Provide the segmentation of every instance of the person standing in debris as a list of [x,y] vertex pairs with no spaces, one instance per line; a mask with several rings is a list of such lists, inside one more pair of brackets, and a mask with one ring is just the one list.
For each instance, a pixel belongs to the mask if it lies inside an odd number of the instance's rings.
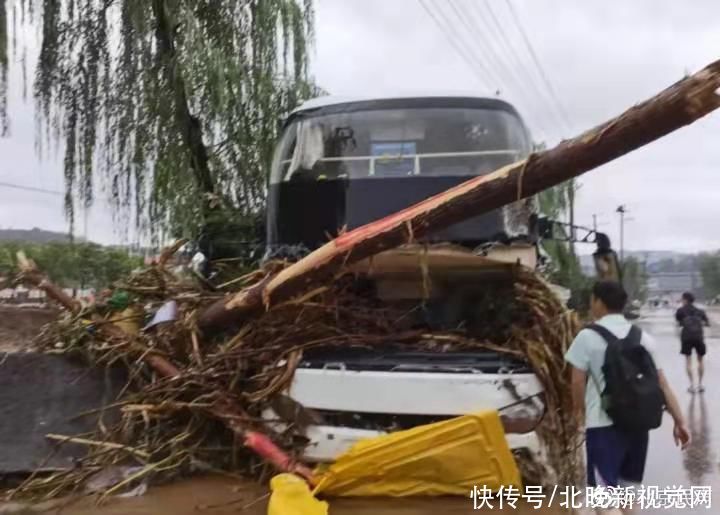
[[[696,307],[694,304],[695,299],[693,294],[689,292],[685,292],[682,296],[682,301],[683,305],[677,310],[675,317],[677,322],[681,328],[681,352],[686,358],[686,367],[687,373],[690,383],[688,390],[691,393],[699,392],[700,393],[704,392],[703,380],[704,372],[704,357],[706,353],[706,345],[704,341],[704,326],[709,326],[709,321],[705,311]],[[697,375],[698,379],[697,388],[695,385],[692,363],[692,352],[694,348],[697,358]]]
[[648,445],[648,432],[660,425],[663,411],[666,407],[674,422],[673,436],[676,444],[684,448],[689,444],[690,436],[676,398],[662,370],[656,366],[653,356],[654,341],[649,334],[627,321],[623,314],[628,296],[620,283],[609,281],[600,281],[593,286],[591,301],[591,314],[596,322],[579,332],[565,356],[566,361],[571,365],[571,387],[575,411],[580,427],[585,426],[587,460],[587,480],[589,486],[619,486],[620,482],[640,483],[643,478]]

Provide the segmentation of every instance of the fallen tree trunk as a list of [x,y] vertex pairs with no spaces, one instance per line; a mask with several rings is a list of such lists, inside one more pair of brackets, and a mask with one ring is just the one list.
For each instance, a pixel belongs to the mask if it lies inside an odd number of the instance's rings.
[[595,168],[647,144],[699,119],[720,106],[720,61],[716,61],[699,72],[680,81],[649,100],[631,108],[621,115],[573,139],[564,141],[553,149],[532,155],[527,159],[502,168],[488,175],[476,177],[402,211],[342,235],[277,274],[209,307],[198,319],[200,327],[206,329],[221,327],[238,320],[244,315],[293,297],[330,278],[346,265],[359,261],[451,225],[533,195]]
[[17,253],[18,267],[21,273],[21,280],[39,289],[45,293],[47,297],[56,302],[71,312],[76,313],[81,309],[81,305],[78,301],[67,294],[60,288],[49,281],[32,260],[27,258],[23,251]]
[[[206,410],[212,416],[222,421],[242,442],[248,448],[281,471],[295,473],[311,481],[313,473],[309,468],[293,459],[278,447],[267,435],[250,429],[246,415],[234,399],[225,392],[218,391],[216,402]],[[78,314],[82,308],[80,303],[63,292],[63,290],[51,282],[32,260],[28,259],[23,252],[18,252],[18,264],[22,274],[21,279],[28,284],[40,288],[52,299],[73,314]],[[177,378],[183,373],[176,365],[163,356],[143,348],[138,354],[159,376],[167,378]],[[97,328],[98,332],[111,340],[124,342],[127,348],[132,348],[132,338],[121,329],[113,324],[100,324]],[[170,258],[186,241],[180,240],[173,245],[164,250],[156,266],[162,268]]]

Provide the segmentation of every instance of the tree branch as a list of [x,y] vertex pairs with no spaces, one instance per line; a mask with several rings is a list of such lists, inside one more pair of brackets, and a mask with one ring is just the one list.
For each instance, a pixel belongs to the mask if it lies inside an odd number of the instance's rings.
[[174,40],[175,30],[168,18],[164,0],[152,0],[152,6],[156,21],[155,35],[158,46],[158,56],[166,74],[173,98],[175,118],[190,156],[191,166],[200,189],[205,193],[212,193],[214,189],[214,184],[208,162],[208,152],[203,140],[203,132],[202,125],[198,117],[194,116],[190,111],[184,78],[178,65]]

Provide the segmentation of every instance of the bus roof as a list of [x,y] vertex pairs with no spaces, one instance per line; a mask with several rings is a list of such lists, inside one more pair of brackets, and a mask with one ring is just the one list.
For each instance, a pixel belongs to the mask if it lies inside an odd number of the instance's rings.
[[393,104],[397,106],[406,103],[416,106],[418,102],[426,101],[430,104],[446,105],[450,103],[457,104],[467,102],[467,107],[479,107],[478,104],[508,111],[517,114],[515,109],[510,103],[495,96],[479,95],[477,93],[447,90],[447,91],[416,92],[381,96],[346,96],[328,95],[310,99],[299,106],[291,113],[291,117],[301,112],[319,110],[325,108],[346,105],[359,105],[366,104],[370,107],[385,104]]

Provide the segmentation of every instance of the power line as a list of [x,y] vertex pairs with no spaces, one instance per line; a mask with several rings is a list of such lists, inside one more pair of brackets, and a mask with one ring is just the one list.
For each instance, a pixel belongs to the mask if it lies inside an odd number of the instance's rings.
[[[455,0],[448,0],[447,3],[458,18],[468,31],[470,38],[477,38],[483,47],[488,58],[486,60],[490,66],[490,69],[497,73],[498,81],[499,85],[503,83],[503,77],[501,77],[501,66],[499,66],[497,62],[493,63],[494,66],[489,63],[491,56],[495,62],[495,55],[492,51],[488,52],[489,48],[484,37],[481,37],[483,34],[482,30],[472,25],[469,16],[464,15],[461,11],[463,7],[456,4]],[[475,46],[468,43],[468,47],[474,51]]]
[[539,74],[541,79],[562,117],[565,124],[570,127],[569,119],[565,110],[557,95],[553,86],[543,68],[530,40],[528,35],[523,26],[516,11],[513,6],[512,0],[505,0],[514,22],[520,33],[526,48]]
[[472,2],[471,5],[479,16],[482,18],[482,14],[480,10],[480,5],[484,6],[489,14],[492,26],[495,28],[495,34],[505,50],[510,60],[514,59],[521,65],[522,61],[514,50],[507,35],[503,29],[501,24],[496,16],[491,3],[481,2]]
[[[48,194],[58,196],[64,196],[67,194],[65,192],[58,190],[54,190],[38,187],[30,186],[14,183],[0,181],[0,187],[4,187],[12,189]],[[93,197],[97,199],[108,200],[112,200],[112,197],[100,196]]]
[[[486,19],[479,6],[484,3],[471,2],[471,6],[476,15],[493,34],[490,37],[499,43],[498,47],[504,52],[507,62],[512,62],[514,57],[518,57],[513,53],[506,35],[492,11],[490,11],[491,17],[491,24],[486,23]],[[523,68],[519,67],[517,71],[518,75]],[[518,64],[522,64],[521,60],[517,59]],[[490,7],[488,4],[486,7]]]
[[[519,97],[527,98],[528,111],[536,106],[535,96],[537,93],[532,84],[523,79],[519,72],[510,63],[511,59],[504,58],[492,42],[498,40],[490,34],[491,28],[482,12],[477,11],[480,21],[470,12],[465,13],[463,6],[458,6],[455,0],[449,0],[449,4],[460,20],[470,33],[471,38],[475,38],[483,48],[484,53],[493,61],[493,66],[501,78],[501,82],[516,90]],[[538,126],[543,133],[549,134],[547,122],[542,116],[535,117]],[[538,95],[540,102],[544,102],[542,95]]]
[[[473,62],[473,58],[471,54],[469,56],[465,49],[463,49],[461,44],[453,38],[452,33],[440,20],[425,2],[425,0],[419,0],[419,2],[422,7],[438,27],[461,57],[470,68],[478,80],[486,89],[491,90],[493,89],[487,81],[487,78],[481,75],[476,68],[476,66]],[[447,20],[443,15],[443,19],[447,22]],[[480,62],[481,67],[485,67]]]
[[[446,13],[434,0],[419,0],[421,6],[430,17],[482,84],[487,85],[489,80],[497,83],[496,90],[501,91],[505,85],[522,94],[528,106],[528,111],[533,113],[532,117],[541,133],[549,134],[547,123],[543,116],[535,116],[535,111],[530,109],[538,104],[534,100],[534,96],[538,95],[541,102],[545,103],[544,95],[537,93],[543,89],[537,87],[530,73],[531,81],[525,81],[519,71],[527,68],[521,64],[518,71],[514,71],[512,66],[496,50],[492,43],[493,36],[486,36],[486,30],[480,27],[475,17],[466,12],[452,0],[447,3],[455,14],[472,39],[477,39],[485,56],[484,60],[476,54],[478,46],[468,42],[461,31],[457,30],[450,13]],[[510,53],[516,55],[495,17],[498,30]],[[530,89],[530,101],[526,100],[527,91],[525,87]],[[479,13],[483,25],[487,26],[484,17]],[[549,113],[556,114],[549,103]]]
[[5,182],[0,182],[0,187],[4,187],[18,190],[29,191],[60,196],[64,196],[66,194],[64,192],[42,188],[29,186]]
[[[541,98],[543,103],[546,103],[548,98],[545,91],[537,82],[536,76],[531,71],[520,56],[499,19],[492,5],[492,1],[479,1],[470,4],[481,19],[485,20],[483,13],[480,9],[483,7],[485,12],[489,15],[490,23],[486,24],[492,31],[499,47],[503,50],[508,62],[517,64],[514,68],[516,70],[521,82],[527,82],[532,92],[536,94]],[[554,106],[550,98],[550,105],[553,116],[560,125],[563,125],[563,120],[556,110],[552,109]]]

